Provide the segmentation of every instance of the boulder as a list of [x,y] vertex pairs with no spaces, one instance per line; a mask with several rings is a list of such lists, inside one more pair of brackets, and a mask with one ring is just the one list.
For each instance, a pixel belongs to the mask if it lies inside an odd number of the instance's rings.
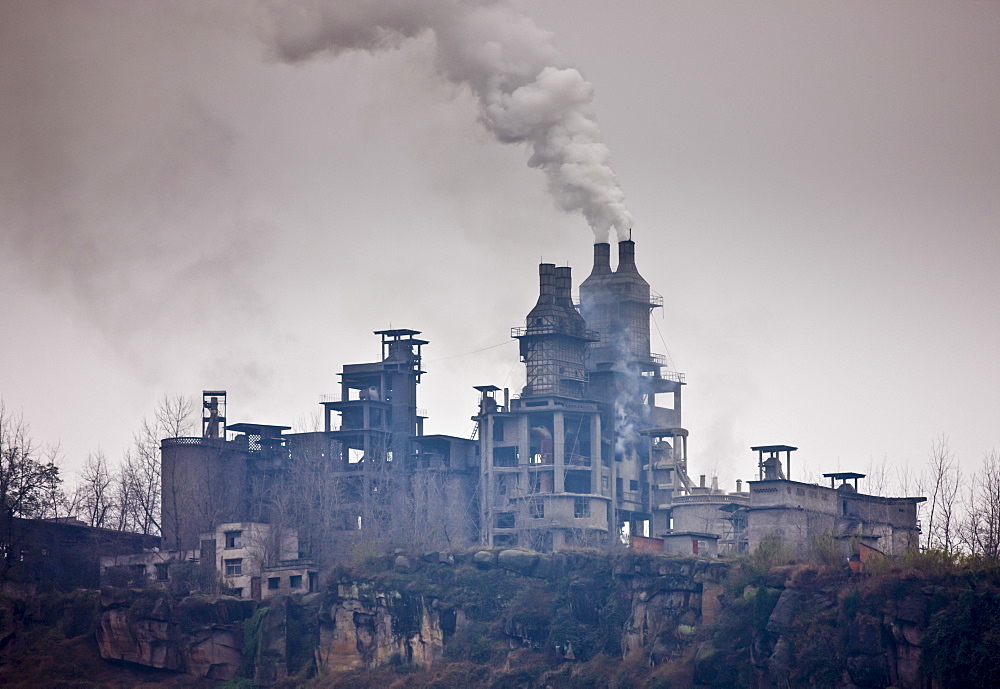
[[473,557],[473,562],[478,569],[489,569],[496,565],[497,558],[495,553],[483,550],[475,553]]
[[793,619],[801,611],[804,597],[800,591],[793,589],[785,589],[781,594],[768,620],[766,627],[767,631],[773,633],[778,633],[789,628]]
[[504,569],[528,576],[532,574],[535,566],[539,558],[538,554],[533,552],[520,550],[508,549],[500,552],[497,559],[498,566]]

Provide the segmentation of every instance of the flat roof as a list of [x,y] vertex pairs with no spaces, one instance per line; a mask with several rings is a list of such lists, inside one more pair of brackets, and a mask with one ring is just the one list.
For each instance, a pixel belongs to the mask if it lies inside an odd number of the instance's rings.
[[252,433],[261,431],[276,432],[280,435],[281,431],[289,430],[293,427],[288,426],[248,423],[239,423],[228,425],[227,430],[239,433]]
[[840,480],[856,479],[865,478],[867,475],[853,472],[834,472],[832,473],[824,473],[823,476],[829,478]]
[[657,437],[684,437],[688,436],[688,431],[683,428],[671,428],[661,427],[657,428],[642,429],[638,432],[643,435],[647,435]]
[[753,446],[750,448],[752,451],[771,452],[796,451],[799,448],[786,445],[764,445],[762,446]]
[[388,330],[373,331],[373,334],[381,335],[396,336],[417,335],[422,332],[410,329],[386,329]]

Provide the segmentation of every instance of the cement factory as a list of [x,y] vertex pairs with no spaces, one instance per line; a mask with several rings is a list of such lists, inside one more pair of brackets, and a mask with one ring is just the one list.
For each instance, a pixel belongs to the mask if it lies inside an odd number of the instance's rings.
[[538,300],[510,335],[518,341],[527,381],[523,389],[511,391],[482,380],[472,437],[423,434],[424,413],[417,404],[424,341],[416,329],[377,330],[382,354],[375,362],[343,365],[338,393],[322,396],[323,430],[290,434],[290,427],[228,421],[226,391],[204,391],[202,436],[162,439],[162,542],[159,550],[106,558],[103,567],[122,566],[150,579],[169,578],[169,563],[181,561],[209,563],[236,594],[255,598],[317,586],[325,570],[354,557],[385,552],[427,552],[474,546],[550,551],[576,547],[628,546],[640,550],[711,558],[750,550],[771,534],[804,552],[815,537],[831,537],[843,547],[845,559],[863,547],[893,555],[918,543],[917,497],[886,498],[858,492],[859,473],[831,473],[829,487],[792,480],[792,445],[753,446],[759,479],[726,492],[715,479],[688,474],[688,434],[681,419],[685,374],[667,368],[665,357],[650,350],[650,314],[663,303],[636,268],[636,244],[630,239],[617,242],[617,266],[612,270],[610,243],[594,244],[594,264],[574,304],[571,268],[540,263]]

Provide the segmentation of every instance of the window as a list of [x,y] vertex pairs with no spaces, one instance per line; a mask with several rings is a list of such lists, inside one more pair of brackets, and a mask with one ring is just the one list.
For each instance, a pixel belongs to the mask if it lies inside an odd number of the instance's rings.
[[225,576],[242,576],[242,558],[237,558],[235,559],[225,559]]
[[138,564],[129,566],[129,571],[130,575],[133,580],[140,580],[145,579],[146,575],[146,566],[143,564]]
[[293,589],[297,589],[302,587],[302,575],[291,575],[289,578],[289,586]]
[[515,446],[508,446],[506,447],[495,447],[493,451],[493,465],[499,467],[516,467],[518,464],[518,448]]
[[574,499],[574,518],[585,518],[590,517],[590,502],[589,498],[584,498],[578,497]]
[[280,577],[269,577],[267,581],[267,586],[268,590],[275,590],[279,589],[280,585]]
[[159,563],[155,565],[155,572],[157,581],[167,581],[169,578],[168,573],[168,569],[169,565],[166,563]]
[[544,518],[544,501],[536,500],[529,503],[529,514],[532,519],[540,519]]
[[496,513],[494,522],[495,528],[503,529],[514,528],[515,524],[515,516],[513,512],[500,512]]
[[637,492],[639,489],[639,484],[637,480],[630,480],[630,491],[633,492]]
[[601,487],[603,495],[607,495],[609,488],[609,477],[605,476],[601,476]]
[[493,418],[493,439],[496,443],[496,441],[504,441],[504,420],[501,418]]
[[224,533],[225,537],[225,548],[228,549],[240,548],[243,546],[242,541],[242,531],[228,531]]
[[623,477],[616,477],[616,492],[619,496],[624,492],[623,483]]

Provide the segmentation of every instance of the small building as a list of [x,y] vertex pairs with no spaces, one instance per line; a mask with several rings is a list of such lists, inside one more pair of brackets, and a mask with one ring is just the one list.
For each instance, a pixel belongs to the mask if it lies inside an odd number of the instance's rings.
[[[857,482],[866,475],[852,472],[840,472],[823,474],[830,479],[830,487],[790,480],[790,455],[798,448],[782,445],[752,447],[758,454],[759,480],[750,482],[750,498],[746,513],[746,541],[751,551],[768,535],[777,535],[801,553],[807,552],[816,537],[831,536],[844,544],[845,556],[857,550],[857,544],[862,543],[889,555],[899,554],[908,549],[917,547],[920,529],[917,513],[918,504],[925,501],[925,497],[884,497],[858,493]],[[784,467],[781,458],[783,452],[786,463]]]
[[705,557],[706,558],[718,558],[719,534],[703,532],[675,532],[662,537],[664,545],[663,552],[676,555]]
[[42,590],[67,590],[79,587],[93,588],[99,586],[102,557],[156,548],[160,545],[160,537],[91,527],[84,522],[71,517],[56,519],[25,519],[11,518],[9,527],[0,539],[0,552],[11,553],[12,557],[2,559],[11,565],[0,574],[0,579],[33,585]]
[[201,548],[185,550],[153,550],[101,558],[102,577],[107,584],[109,570],[113,568],[127,568],[127,583],[132,585],[143,583],[164,586],[177,581],[178,564],[206,565],[224,591],[228,591],[238,597],[260,600],[264,596],[261,582],[265,571],[283,571],[288,581],[287,592],[293,592],[295,580],[289,577],[299,576],[306,586],[302,591],[315,590],[318,581],[316,571],[308,561],[299,559],[297,532],[289,529],[279,530],[269,524],[256,522],[233,522],[218,525],[213,532],[200,534]]
[[142,585],[152,582],[160,586],[167,587],[172,581],[177,582],[180,565],[196,566],[200,564],[200,551],[196,549],[183,551],[168,551],[155,548],[144,552],[106,556],[100,559],[101,575],[101,583],[105,585]]
[[274,596],[317,592],[319,586],[319,578],[318,573],[312,561],[307,559],[284,561],[278,564],[262,567],[261,577],[263,584],[260,596],[264,601]]

